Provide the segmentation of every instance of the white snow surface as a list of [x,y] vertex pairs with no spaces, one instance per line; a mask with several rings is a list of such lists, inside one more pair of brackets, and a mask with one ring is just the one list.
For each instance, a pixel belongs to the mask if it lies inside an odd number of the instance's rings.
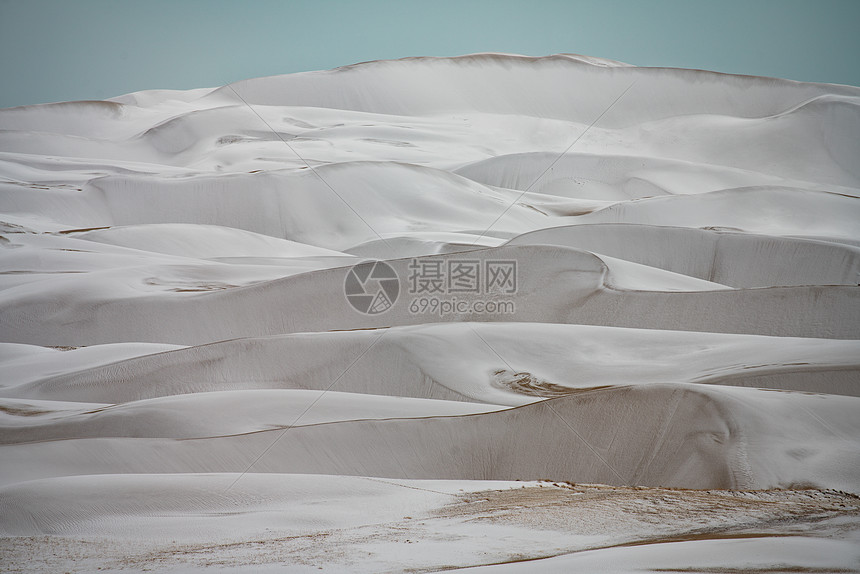
[[[0,570],[14,572],[200,572],[427,572],[461,568],[474,572],[860,571],[860,97],[860,88],[666,68],[639,68],[601,58],[564,54],[540,58],[503,54],[370,62],[332,70],[253,79],[218,88],[144,91],[104,101],[58,103],[0,110]],[[398,289],[368,274],[375,259],[387,261]],[[384,306],[357,310],[356,283]]]

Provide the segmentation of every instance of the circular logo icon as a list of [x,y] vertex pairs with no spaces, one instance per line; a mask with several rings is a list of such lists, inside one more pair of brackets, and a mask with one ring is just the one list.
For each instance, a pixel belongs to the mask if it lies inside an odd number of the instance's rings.
[[384,313],[393,306],[397,299],[400,291],[399,279],[393,268],[384,261],[367,261],[358,264],[351,268],[347,274],[344,285],[344,292],[349,303],[360,313],[371,315]]

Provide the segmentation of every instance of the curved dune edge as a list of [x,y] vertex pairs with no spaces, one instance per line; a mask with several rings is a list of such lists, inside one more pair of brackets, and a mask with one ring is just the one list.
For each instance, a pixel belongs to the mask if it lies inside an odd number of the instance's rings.
[[[630,223],[606,224],[591,224],[587,224],[542,229],[520,235],[508,241],[508,245],[546,244],[561,245],[590,251],[738,288],[753,288],[797,285],[856,285],[860,266],[860,249],[853,246],[807,239],[754,235],[726,230],[697,229]],[[798,260],[804,260],[804,266],[794,264]]]
[[365,475],[372,469],[374,475],[395,478],[483,479],[549,479],[576,482],[692,488],[760,489],[799,486],[860,491],[854,471],[859,461],[855,447],[860,427],[848,414],[857,409],[856,398],[695,386],[657,384],[633,387],[616,387],[579,393],[493,413],[414,420],[362,421],[323,424],[230,437],[175,441],[160,439],[76,439],[0,447],[6,464],[0,474],[3,484],[48,477],[90,473],[193,472],[278,472]]
[[[622,201],[669,195],[694,195],[747,186],[783,186],[811,191],[824,191],[857,197],[857,186],[843,186],[768,174],[755,170],[716,164],[711,162],[618,153],[581,152],[573,149],[560,156],[551,152],[531,152],[504,154],[477,161],[458,167],[454,172],[478,183],[491,186],[521,190],[528,189],[530,193],[572,198],[592,199],[596,201]],[[551,171],[545,171],[548,164],[553,164]]]
[[[292,389],[244,389],[232,391],[213,391],[161,397],[115,405],[101,405],[83,412],[72,412],[63,416],[39,417],[38,406],[27,412],[27,403],[0,402],[0,412],[4,408],[27,417],[23,422],[10,416],[0,420],[0,444],[30,443],[73,438],[155,438],[192,439],[226,436],[342,421],[461,415],[502,410],[504,406],[469,402],[366,395],[333,391],[316,391]],[[50,403],[39,403],[45,410]],[[231,412],[225,420],[224,412]]]
[[[568,248],[538,245],[501,247],[450,255],[451,259],[517,261],[518,287],[513,313],[453,314],[414,313],[410,310],[408,297],[400,298],[385,314],[363,315],[351,307],[342,291],[348,268],[323,270],[242,287],[168,296],[142,296],[118,298],[107,289],[94,293],[91,280],[76,284],[76,278],[33,287],[0,291],[0,318],[6,327],[0,335],[7,342],[65,345],[96,344],[121,341],[147,341],[191,345],[238,337],[250,337],[284,333],[371,328],[444,321],[500,321],[557,322],[660,329],[846,339],[859,338],[860,291],[851,287],[798,287],[690,292],[623,291],[606,288],[607,265],[595,255]],[[411,258],[388,261],[400,278],[408,278]],[[480,294],[464,294],[460,300],[480,299]],[[48,334],[42,327],[47,321],[54,325]]]
[[[0,389],[0,397],[116,404],[164,396],[227,390],[292,388],[487,403],[512,406],[582,388],[635,383],[689,382],[749,386],[857,396],[858,342],[617,328],[601,326],[521,323],[442,323],[376,330],[292,334],[253,339],[238,339],[145,355],[82,368],[69,361],[66,372]],[[511,385],[519,374],[535,385],[532,391]]]

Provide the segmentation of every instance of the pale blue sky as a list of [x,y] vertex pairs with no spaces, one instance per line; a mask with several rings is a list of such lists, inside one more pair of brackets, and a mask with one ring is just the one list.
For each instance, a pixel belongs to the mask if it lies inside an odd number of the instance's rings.
[[860,85],[860,0],[566,0],[397,1],[391,0],[246,1],[202,0],[0,0],[0,107],[76,99],[100,99],[142,89],[207,87],[252,77],[335,67],[368,60],[421,55],[446,56],[488,51],[541,55],[566,52],[605,57],[645,66],[676,66],[813,81]]

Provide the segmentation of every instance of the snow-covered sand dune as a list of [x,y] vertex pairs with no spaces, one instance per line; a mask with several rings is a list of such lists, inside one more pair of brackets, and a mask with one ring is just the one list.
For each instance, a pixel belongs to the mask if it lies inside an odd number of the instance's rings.
[[[243,571],[427,571],[488,565],[484,571],[729,571],[851,571],[858,564],[860,471],[860,88],[686,70],[642,68],[590,57],[482,54],[453,58],[414,58],[244,81],[215,89],[139,92],[100,102],[70,102],[0,110],[0,562],[14,571],[84,571],[152,568],[183,572],[214,566]],[[389,267],[357,266],[369,259],[385,260]]]
[[[325,390],[338,378],[331,390],[378,395],[472,401],[513,406],[579,389],[613,385],[678,382],[714,383],[749,386],[748,380],[769,380],[768,388],[836,394],[857,395],[860,390],[855,384],[860,368],[860,342],[617,328],[579,325],[495,323],[445,323],[377,330],[293,334],[251,339],[238,339],[160,352],[98,364],[75,362],[78,355],[115,345],[90,347],[52,354],[54,373],[43,372],[30,382],[20,375],[0,378],[0,397],[69,401],[76,400],[114,404],[166,396],[222,390],[287,388]],[[20,373],[37,362],[28,355],[3,363],[7,374]],[[59,372],[58,355],[67,356],[66,372]],[[5,344],[0,349],[7,347],[42,350],[38,347]],[[51,364],[41,353],[37,355],[42,364]]]

